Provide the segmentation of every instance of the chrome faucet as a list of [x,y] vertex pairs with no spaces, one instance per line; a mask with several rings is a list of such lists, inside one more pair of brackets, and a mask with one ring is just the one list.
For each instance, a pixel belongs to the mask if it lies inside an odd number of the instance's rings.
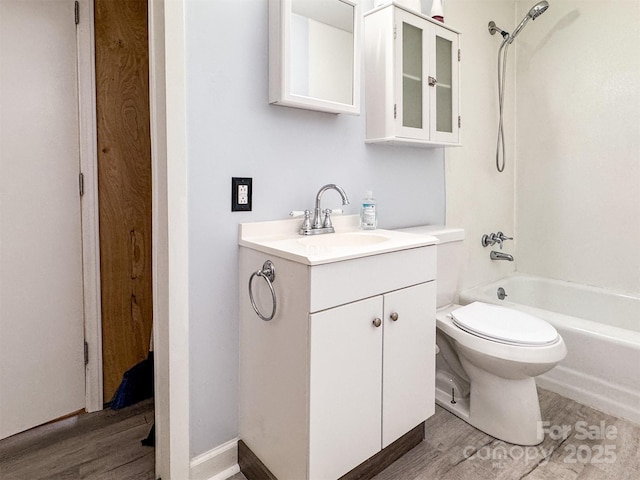
[[[326,191],[332,189],[337,191],[341,197],[343,205],[348,205],[349,201],[345,191],[339,186],[335,184],[327,184],[320,189],[316,195],[314,217],[312,227],[316,229],[327,227],[331,228],[332,232],[319,232],[322,233],[333,233],[333,230],[330,224],[330,211],[325,211],[325,216],[324,220],[321,220],[321,198]],[[328,221],[329,225],[325,225]]]
[[488,234],[483,235],[481,242],[483,247],[492,246],[498,243],[501,250],[502,249],[504,240],[513,240],[513,237],[506,236],[503,232],[499,231],[500,232]]
[[508,254],[501,252],[496,251],[492,251],[491,250],[490,255],[491,260],[501,260],[514,261],[514,257],[510,254]]
[[[307,210],[303,211],[304,216],[304,220],[299,232],[302,235],[310,235],[330,233],[335,233],[330,216],[333,210],[329,209],[321,210],[321,200],[324,193],[328,190],[335,190],[340,194],[343,205],[348,205],[349,201],[345,191],[339,186],[335,184],[327,184],[320,188],[316,196],[313,220],[310,219],[311,212]],[[291,216],[297,216],[298,212],[291,212]]]

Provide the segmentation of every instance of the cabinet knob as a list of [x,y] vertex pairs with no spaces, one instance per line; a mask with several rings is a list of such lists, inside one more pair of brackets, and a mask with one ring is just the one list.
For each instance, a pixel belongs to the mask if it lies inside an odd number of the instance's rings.
[[437,79],[435,77],[429,76],[428,79],[428,85],[433,87],[434,86],[437,84]]
[[397,312],[392,312],[390,315],[391,320],[395,322],[396,321],[398,320],[399,316]]
[[372,323],[376,327],[380,327],[382,323],[381,319],[379,318],[375,318]]

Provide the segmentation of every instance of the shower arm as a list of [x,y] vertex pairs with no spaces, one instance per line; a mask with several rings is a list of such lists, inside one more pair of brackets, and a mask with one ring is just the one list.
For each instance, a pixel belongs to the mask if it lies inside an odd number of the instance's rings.
[[501,34],[503,38],[505,38],[509,37],[509,33],[497,27],[494,21],[490,21],[488,25],[488,29],[490,34],[493,35],[496,33],[500,33]]

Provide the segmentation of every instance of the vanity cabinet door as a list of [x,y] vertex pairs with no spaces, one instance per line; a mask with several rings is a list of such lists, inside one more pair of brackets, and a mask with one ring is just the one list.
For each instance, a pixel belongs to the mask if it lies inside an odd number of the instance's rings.
[[310,315],[310,435],[309,480],[338,478],[378,452],[434,414],[435,372],[435,280]]
[[435,329],[436,287],[434,281],[384,294],[383,393],[383,407],[382,448],[386,447],[398,438],[434,414],[435,374]]
[[382,321],[378,328],[373,323],[376,318],[382,319],[383,302],[382,295],[320,312],[310,315],[310,337],[309,476],[310,480],[338,478],[375,454],[380,450],[381,434],[382,344],[383,334]]

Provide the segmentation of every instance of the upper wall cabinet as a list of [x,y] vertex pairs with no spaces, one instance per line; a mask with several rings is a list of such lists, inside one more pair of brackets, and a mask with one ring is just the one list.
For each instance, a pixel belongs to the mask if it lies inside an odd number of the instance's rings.
[[269,0],[269,102],[275,104],[334,113],[360,114],[360,10],[357,1],[351,0]]
[[368,143],[410,144],[418,146],[443,146],[460,145],[459,84],[459,33],[445,25],[394,3],[390,3],[365,14],[365,71],[366,139]]

